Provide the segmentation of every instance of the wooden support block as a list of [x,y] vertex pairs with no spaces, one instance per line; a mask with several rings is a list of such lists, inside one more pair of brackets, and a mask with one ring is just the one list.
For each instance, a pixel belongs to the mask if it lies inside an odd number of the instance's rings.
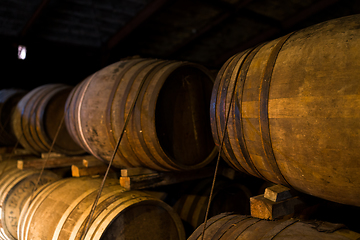
[[142,169],[144,168],[136,169],[137,168],[131,169],[121,169],[120,185],[127,189],[127,190],[151,188],[161,186],[192,180],[213,176],[214,172],[214,167],[206,167],[201,169],[183,172],[158,172],[148,169]]
[[17,168],[21,170],[28,169],[40,169],[43,167],[45,160],[46,162],[45,168],[47,168],[69,167],[73,165],[82,165],[83,159],[88,157],[86,156],[75,156],[73,157],[58,157],[45,159],[37,158],[18,160],[17,163]]
[[87,156],[89,157],[84,158],[82,163],[84,167],[90,167],[106,165],[107,167],[107,164],[91,155],[92,156]]
[[66,157],[66,155],[61,153],[53,152],[49,152],[51,153],[41,153],[41,158],[45,159],[48,158],[64,157]]
[[291,189],[281,185],[273,185],[275,186],[267,187],[265,190],[264,197],[274,202],[279,202],[292,197],[291,190]]
[[107,166],[104,164],[100,166],[86,167],[78,165],[73,165],[71,166],[72,176],[73,177],[92,176],[95,175],[104,175],[107,169]]
[[250,200],[250,204],[251,216],[256,218],[272,220],[291,214],[295,214],[295,207],[296,207],[302,204],[302,201],[297,196],[278,202],[274,202],[264,197],[264,195],[257,195],[259,196],[251,197]]

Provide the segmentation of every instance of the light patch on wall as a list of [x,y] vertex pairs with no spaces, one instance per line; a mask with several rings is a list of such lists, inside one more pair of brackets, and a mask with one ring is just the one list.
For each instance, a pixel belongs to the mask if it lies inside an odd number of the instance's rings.
[[26,57],[26,55],[27,51],[26,46],[20,45],[18,47],[18,59],[20,59],[24,60]]

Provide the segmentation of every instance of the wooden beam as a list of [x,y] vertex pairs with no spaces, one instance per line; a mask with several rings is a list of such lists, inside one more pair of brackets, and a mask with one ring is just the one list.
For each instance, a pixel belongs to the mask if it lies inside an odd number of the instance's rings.
[[115,47],[117,44],[127,36],[135,29],[146,20],[150,17],[168,1],[169,0],[153,0],[152,2],[148,4],[145,8],[138,13],[138,15],[131,20],[114,35],[107,42],[105,51],[108,51]]
[[291,189],[286,187],[282,185],[275,185],[265,189],[264,197],[274,202],[279,202],[287,199],[292,197]]
[[229,58],[236,53],[241,52],[247,49],[272,38],[283,30],[287,30],[289,29],[298,23],[311,16],[340,1],[338,0],[322,0],[301,11],[289,18],[285,20],[281,23],[281,27],[273,27],[262,33],[256,36],[245,42],[241,43],[237,46],[226,52],[217,58],[217,60],[208,65],[218,67],[221,65]]
[[206,167],[196,170],[189,171],[183,172],[157,172],[149,169],[137,168],[127,170],[121,169],[120,185],[128,190],[141,189],[146,189],[160,186],[169,185],[186,181],[204,178],[212,176],[214,173],[213,167]]
[[[146,189],[160,186],[169,185],[182,182],[187,181],[209,177],[213,176],[214,172],[214,168],[212,166],[208,166],[201,169],[181,172],[158,172],[150,169],[142,168],[137,168],[121,169],[120,185],[128,190],[137,189]],[[218,174],[233,180],[233,179],[238,178],[245,177],[246,175],[241,173],[237,175],[235,170],[225,167],[219,166]]]
[[171,52],[170,52],[165,56],[163,57],[168,58],[170,58],[180,52],[180,50],[189,45],[189,44],[197,39],[202,36],[210,30],[217,26],[246,6],[254,0],[245,0],[241,1],[232,8],[232,9],[221,14],[216,17],[211,21],[200,29],[197,29],[196,33],[195,33],[173,48]]
[[20,38],[24,37],[33,25],[35,22],[39,17],[47,5],[50,1],[48,0],[43,0],[39,5],[35,12],[34,13],[25,25],[21,32],[20,32],[19,36]]
[[94,157],[95,158],[84,158],[82,164],[85,167],[91,167],[105,165],[108,165],[106,164],[100,160]]
[[51,168],[66,167],[78,164],[78,165],[82,165],[83,163],[83,159],[96,158],[90,155],[88,156],[83,156],[63,157],[54,157],[46,159],[37,158],[20,160],[17,161],[17,168],[21,170],[28,169],[40,169],[42,168],[45,161],[47,161],[45,167],[46,168]]

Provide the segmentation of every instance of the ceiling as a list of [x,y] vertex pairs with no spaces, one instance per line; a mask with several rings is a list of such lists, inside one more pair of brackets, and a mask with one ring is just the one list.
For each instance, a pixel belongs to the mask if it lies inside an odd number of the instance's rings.
[[[216,71],[232,55],[262,42],[277,38],[289,32],[331,19],[354,14],[360,13],[360,1],[356,0],[1,0],[0,5],[0,44],[2,73],[1,88],[20,86],[29,89],[47,83],[61,82],[74,85],[83,80],[86,76],[111,63],[126,57],[137,55],[143,57],[182,60],[196,62]],[[17,60],[17,48],[19,44],[27,46],[28,52],[26,60]]]

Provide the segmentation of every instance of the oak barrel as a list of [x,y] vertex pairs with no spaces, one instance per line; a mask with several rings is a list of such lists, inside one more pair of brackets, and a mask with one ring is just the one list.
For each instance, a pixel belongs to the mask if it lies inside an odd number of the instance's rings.
[[[30,197],[34,190],[40,174],[40,170],[19,170],[16,165],[17,161],[8,160],[10,161],[4,161],[0,163],[0,218],[1,216],[0,238],[6,240],[17,240],[17,227],[21,209],[22,209],[26,200]],[[47,183],[55,181],[59,179],[58,175],[50,171],[45,170],[42,174],[38,185],[39,187]]]
[[[223,179],[220,179],[215,183],[212,200],[209,211],[209,218],[223,212],[233,211],[239,214],[250,214],[250,198],[252,195],[249,189],[245,186],[239,183]],[[191,187],[177,200],[173,207],[176,212],[177,212],[182,220],[190,224],[194,230],[202,223],[204,222],[208,202],[212,184],[212,179],[204,179]]]
[[[226,134],[222,156],[233,168],[278,184],[290,186],[299,191],[339,203],[360,206],[360,129],[360,83],[358,79],[360,74],[360,15],[354,15],[321,23],[292,33],[235,55],[227,61],[217,75],[212,94],[211,105],[211,123],[214,140],[218,146],[224,130]],[[225,129],[226,112],[230,104],[235,83],[235,93],[231,105],[228,125]]]
[[192,63],[138,58],[140,59],[122,60],[106,67],[93,74],[77,85],[68,98],[69,109],[66,113],[66,125],[73,138],[88,152],[96,157],[105,161],[109,161],[113,153],[131,106],[137,97],[135,108],[132,113],[114,162],[115,167],[145,167],[161,171],[178,170],[190,170],[203,167],[213,159],[216,153],[215,145],[211,136],[209,109],[213,80],[208,70],[202,66]]
[[[61,84],[46,84],[34,89],[25,95],[18,103],[12,116],[12,126],[17,139],[24,148],[30,151],[34,154],[38,155],[43,152],[48,152],[54,139],[64,115],[65,102],[73,87]],[[84,150],[73,141],[66,128],[64,122],[61,127],[55,143],[53,147],[53,151],[69,155],[75,155],[84,153]]]
[[[172,208],[163,202],[147,194],[137,191],[127,191],[119,185],[118,181],[114,179],[109,179],[103,190],[90,224],[89,229],[83,239],[101,240],[114,239],[172,240],[181,240],[185,239],[185,233],[180,219],[172,209]],[[18,239],[21,240],[29,239],[78,240],[83,233],[88,217],[102,180],[99,178],[81,177],[79,178],[67,178],[47,185],[38,191],[33,201],[28,208],[25,207],[21,213],[18,228]]]
[[4,89],[0,90],[0,145],[3,146],[14,146],[16,143],[16,137],[11,127],[11,117],[15,107],[20,100],[26,93],[26,91],[19,89]]
[[[304,240],[302,239],[311,240],[325,239],[328,240],[356,240],[360,238],[360,234],[349,230],[342,224],[337,224],[313,220],[304,222],[296,219],[269,221],[260,219],[245,215],[240,215],[228,213],[222,213],[208,220],[203,240],[272,240]],[[193,240],[202,239],[203,225],[202,223],[187,240]]]

